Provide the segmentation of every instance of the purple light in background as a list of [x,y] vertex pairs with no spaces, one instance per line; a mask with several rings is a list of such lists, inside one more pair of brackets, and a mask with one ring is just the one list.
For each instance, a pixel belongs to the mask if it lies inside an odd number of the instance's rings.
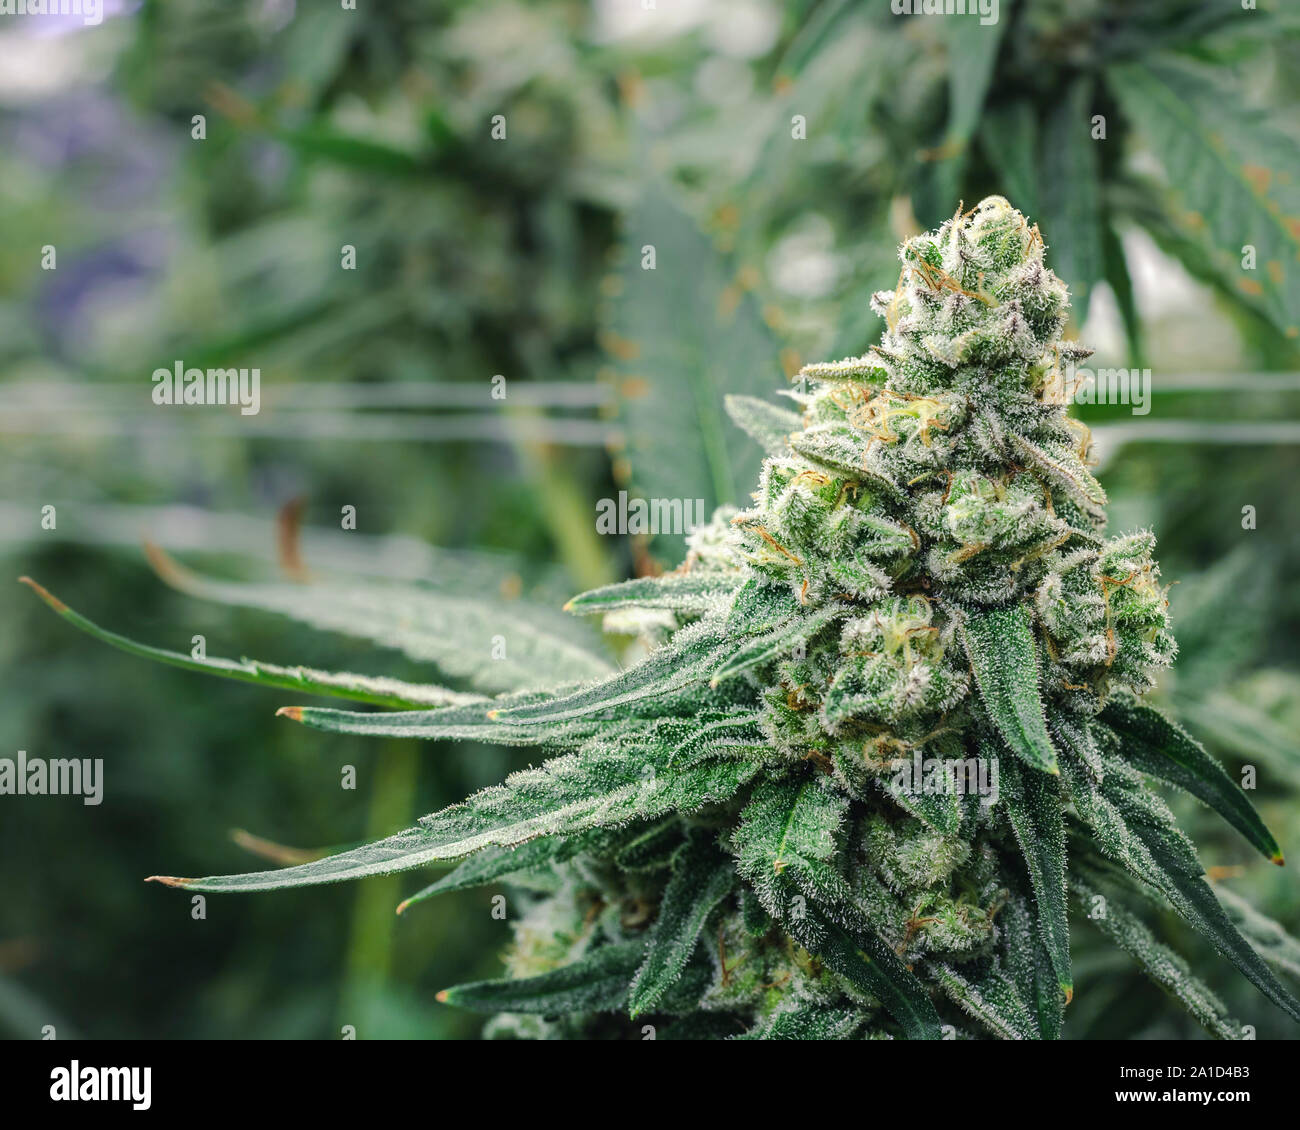
[[[56,11],[46,14],[15,16],[5,25],[33,37],[61,36],[83,30],[93,30],[109,19],[135,13],[142,5],[142,0],[99,0],[100,22],[95,24],[87,24],[84,15],[74,13],[62,14]],[[60,7],[60,0],[47,0],[52,8]]]

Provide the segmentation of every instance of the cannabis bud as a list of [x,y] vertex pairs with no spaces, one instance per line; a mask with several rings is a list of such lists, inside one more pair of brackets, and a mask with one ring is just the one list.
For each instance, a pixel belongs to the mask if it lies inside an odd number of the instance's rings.
[[[400,686],[378,701],[423,707],[384,714],[291,707],[291,717],[324,730],[546,746],[557,755],[389,839],[305,865],[245,875],[164,881],[200,891],[272,889],[462,861],[403,906],[445,891],[508,879],[527,908],[515,921],[507,978],[448,989],[442,1000],[493,1013],[493,1035],[641,1037],[645,1025],[678,1037],[1056,1038],[1073,991],[1067,920],[1073,902],[1217,1035],[1235,1039],[1243,1029],[1143,924],[1134,909],[1152,900],[1173,905],[1275,1003],[1300,1020],[1300,1007],[1221,908],[1188,841],[1148,780],[1171,782],[1215,809],[1267,857],[1281,863],[1278,846],[1235,784],[1192,738],[1139,699],[1176,651],[1149,532],[1105,538],[1105,494],[1088,469],[1088,430],[1066,416],[1065,373],[1088,352],[1066,339],[1067,290],[1045,264],[1041,233],[999,196],[903,244],[898,285],[873,297],[887,332],[863,357],[805,367],[787,408],[731,397],[731,414],[768,452],[750,509],[723,509],[693,535],[679,570],[582,594],[568,607],[641,627],[652,646],[640,663],[597,678],[579,667],[569,685],[486,696]],[[297,671],[297,685],[333,693],[374,690],[359,677]],[[277,607],[265,592],[242,597],[217,597]]]

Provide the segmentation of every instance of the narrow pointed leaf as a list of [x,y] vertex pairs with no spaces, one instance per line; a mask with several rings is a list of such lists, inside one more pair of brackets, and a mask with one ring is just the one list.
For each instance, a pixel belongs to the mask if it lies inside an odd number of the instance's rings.
[[1138,831],[1147,843],[1152,856],[1161,871],[1155,878],[1163,878],[1162,891],[1191,924],[1207,937],[1221,955],[1227,958],[1271,1000],[1295,1020],[1300,1021],[1300,1001],[1280,983],[1257,952],[1231,922],[1204,878],[1187,874],[1179,869],[1175,851],[1152,831]]
[[444,706],[486,701],[482,696],[451,691],[437,686],[414,684],[391,678],[323,671],[304,667],[286,667],[249,659],[234,660],[205,656],[200,658],[139,643],[97,625],[69,607],[31,579],[23,577],[22,581],[36,591],[43,601],[64,619],[91,637],[127,653],[179,668],[264,686],[381,705],[401,707],[424,706]]
[[1214,887],[1215,893],[1228,916],[1266,960],[1295,977],[1300,977],[1300,941],[1287,932],[1282,925],[1256,909],[1243,898],[1223,885]]
[[1112,699],[1100,716],[1123,740],[1123,756],[1138,769],[1182,788],[1217,812],[1267,858],[1280,865],[1283,861],[1281,849],[1244,793],[1215,760],[1182,728],[1153,709],[1126,695]]
[[703,614],[721,605],[736,588],[740,579],[725,574],[709,573],[685,573],[641,578],[601,587],[576,596],[565,605],[565,610],[578,614],[601,613],[630,608],[663,609],[690,614]]
[[1058,774],[1056,752],[1047,731],[1041,696],[1038,663],[1029,611],[1024,605],[1018,604],[1010,607],[970,611],[964,617],[962,628],[967,652],[982,700],[989,717],[1013,753],[1032,768]]
[[448,874],[404,900],[397,908],[397,913],[402,914],[410,907],[437,895],[484,886],[521,871],[543,866],[564,853],[565,842],[554,837],[530,841],[512,848],[489,848],[472,855]]
[[911,1040],[939,1040],[942,1035],[938,1014],[923,983],[906,967],[896,953],[863,923],[852,931],[834,921],[816,905],[809,907],[802,919],[787,918],[786,927],[802,946],[860,990],[878,999]]
[[1008,434],[1014,450],[1039,477],[1072,500],[1091,517],[1098,519],[1104,518],[1107,498],[1102,487],[1079,459],[1060,456],[1054,457],[1024,437],[1013,432]]
[[772,630],[798,615],[801,610],[799,603],[786,585],[775,585],[761,578],[752,577],[737,590],[726,620],[727,635],[755,635]]
[[[740,819],[740,825],[733,837],[740,874],[750,883],[766,911],[780,921],[789,916],[788,897],[802,889],[814,889],[819,877],[817,864],[825,864],[836,854],[836,837],[848,808],[848,798],[808,778],[766,783],[756,788]],[[838,891],[832,889],[822,892],[825,898],[833,898]]]
[[850,476],[883,497],[893,501],[901,500],[905,495],[898,485],[878,472],[868,469],[864,463],[866,450],[860,434],[846,424],[818,424],[794,434],[789,441],[793,450],[813,462],[834,471]]
[[1034,892],[1037,921],[1061,989],[1068,999],[1073,994],[1067,914],[1066,853],[1060,779],[1026,770],[1009,758],[1002,762],[1002,795],[1015,837],[1025,861]]
[[196,879],[156,876],[157,880],[173,886],[206,891],[253,891],[308,886],[400,871],[462,858],[486,847],[510,847],[540,837],[567,834],[658,816],[671,811],[689,811],[728,799],[761,770],[761,764],[732,761],[712,762],[669,774],[654,771],[653,763],[630,748],[621,745],[556,758],[539,767],[512,774],[503,785],[484,790],[463,803],[422,819],[417,826],[379,841],[308,864],[276,870]]
[[715,686],[754,667],[788,657],[798,645],[806,642],[839,614],[838,609],[830,608],[811,615],[798,617],[766,634],[750,641],[726,657],[713,672],[710,683]]
[[451,988],[438,994],[439,1001],[478,1011],[527,1013],[557,1015],[575,1012],[620,1011],[625,1007],[631,980],[642,954],[643,944],[635,940],[601,947],[570,964],[550,972],[529,978],[480,981]]
[[646,954],[631,987],[628,1008],[632,1017],[651,1011],[682,974],[696,946],[708,916],[732,889],[735,882],[734,871],[709,838],[700,836],[688,841],[675,860],[672,875],[662,897],[658,917],[646,941]]
[[1037,925],[1033,941],[1032,1007],[1038,1023],[1041,1038],[1045,1040],[1055,1040],[1060,1038],[1064,1019],[1064,1006],[1071,996],[1063,993],[1052,957],[1043,939],[1041,924]]
[[976,970],[937,962],[926,963],[945,993],[959,1006],[1003,1039],[1024,1040],[1038,1038],[1038,1029],[1020,992],[1005,972],[986,963]]
[[960,825],[962,813],[962,797],[954,790],[931,792],[903,786],[895,777],[882,775],[875,778],[877,787],[896,802],[901,807],[936,830],[946,835],[954,834]]
[[1076,881],[1071,885],[1077,897],[1089,903],[1095,897],[1105,897],[1105,914],[1087,914],[1089,921],[1139,962],[1145,972],[1158,984],[1182,1003],[1197,1021],[1211,1034],[1221,1039],[1239,1039],[1242,1033],[1241,1025],[1232,1019],[1224,1006],[1207,986],[1192,975],[1183,959],[1156,939],[1144,923],[1112,897],[1099,896],[1099,892],[1084,881]]
[[638,664],[597,684],[551,700],[495,712],[495,719],[508,725],[563,721],[609,711],[648,699],[660,697],[707,679],[733,645],[718,643],[717,625],[702,622],[678,633],[673,642],[653,652]]
[[1067,998],[1043,939],[1042,923],[1036,920],[1032,906],[1032,890],[1012,892],[998,914],[999,936],[994,956],[1020,993],[1026,1013],[1036,1025],[1038,1038],[1050,1040],[1060,1039]]
[[1203,870],[1189,841],[1177,828],[1164,803],[1146,791],[1139,776],[1118,761],[1107,763],[1105,779],[1099,786],[1073,765],[1069,766],[1069,785],[1077,812],[1094,831],[1098,845],[1106,855],[1125,865],[1136,876],[1163,894],[1178,912],[1267,996],[1294,1019],[1300,1020],[1300,1003],[1276,978],[1262,958],[1235,927],[1203,877]]
[[689,765],[711,756],[742,755],[769,744],[762,730],[764,715],[746,708],[720,715],[705,712],[683,724],[687,734],[674,745],[669,760],[670,766]]
[[511,746],[529,746],[568,740],[578,742],[601,728],[597,721],[576,721],[522,725],[507,725],[490,718],[490,711],[499,708],[503,701],[515,704],[545,700],[548,696],[530,695],[483,701],[436,710],[363,712],[311,707],[284,707],[279,713],[320,731],[397,738],[417,738],[425,740],[467,740]]

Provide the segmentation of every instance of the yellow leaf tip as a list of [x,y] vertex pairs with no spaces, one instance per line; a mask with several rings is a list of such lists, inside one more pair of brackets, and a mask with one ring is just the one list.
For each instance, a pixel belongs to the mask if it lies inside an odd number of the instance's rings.
[[301,722],[304,708],[299,706],[287,706],[277,709],[276,714],[277,717],[283,716],[297,722]]
[[186,570],[157,543],[145,538],[142,543],[147,560],[158,576],[167,584],[174,588],[183,589],[187,574]]
[[1278,866],[1285,866],[1285,861],[1282,852],[1279,851],[1271,857],[1271,862]]
[[435,1000],[440,1003],[446,1003],[448,999],[448,990],[441,990],[435,996]]
[[146,877],[145,882],[158,882],[170,887],[184,887],[196,881],[190,878],[159,875]]
[[399,903],[395,911],[396,915],[400,916],[410,906],[412,899],[407,899]]
[[58,613],[68,612],[68,606],[31,578],[25,575],[18,578],[19,582],[28,586],[50,607]]
[[1074,991],[1072,984],[1062,983],[1061,986],[1065,996],[1065,1005],[1067,1006],[1072,1002]]

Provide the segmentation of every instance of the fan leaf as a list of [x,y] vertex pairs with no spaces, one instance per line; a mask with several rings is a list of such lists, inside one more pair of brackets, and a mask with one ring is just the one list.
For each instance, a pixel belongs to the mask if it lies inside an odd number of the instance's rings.
[[127,653],[175,667],[264,686],[387,706],[448,706],[488,701],[481,696],[457,692],[434,686],[414,684],[391,678],[322,671],[305,667],[286,667],[249,659],[232,660],[216,657],[188,655],[139,643],[97,625],[69,607],[31,579],[19,578],[37,592],[43,601],[64,619],[91,637]]

